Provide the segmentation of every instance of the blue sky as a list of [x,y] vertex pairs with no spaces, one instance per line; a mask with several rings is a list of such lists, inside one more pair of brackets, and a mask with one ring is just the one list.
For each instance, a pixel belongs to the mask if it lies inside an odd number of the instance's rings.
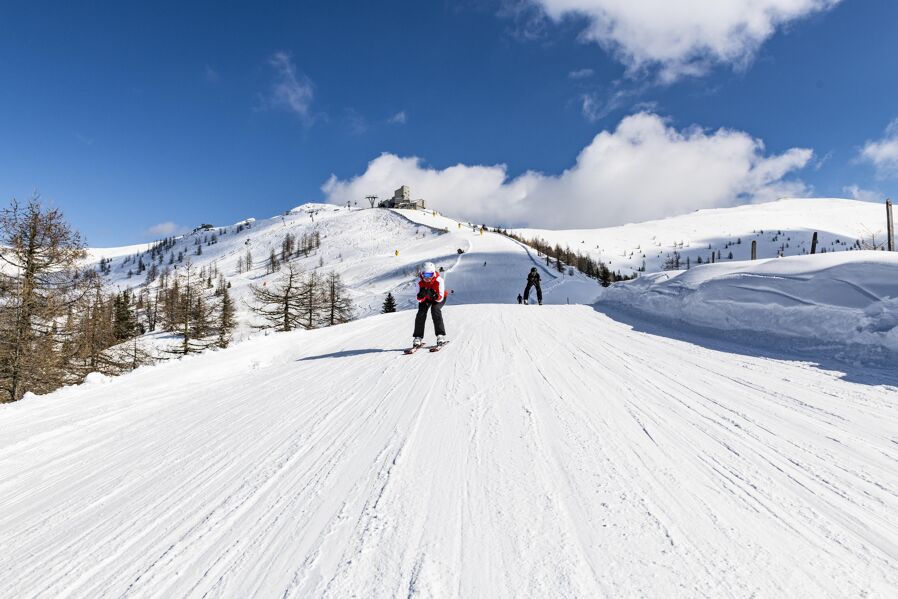
[[[250,3],[83,3],[5,2],[0,9],[0,183],[4,201],[36,192],[60,207],[94,246],[125,244],[152,238],[151,227],[172,222],[170,229],[206,222],[227,224],[249,216],[266,217],[307,201],[343,201],[370,193],[383,195],[404,182],[445,212],[506,224],[598,226],[790,194],[872,198],[895,196],[898,163],[898,89],[898,3],[886,0],[763,0],[773,17],[768,31],[739,35],[742,0],[720,0],[733,6],[730,13],[682,23],[665,15],[660,0],[633,0],[649,12],[634,14],[602,13],[604,0],[572,0],[579,13],[565,12],[558,1],[304,2],[261,8]],[[664,39],[681,40],[675,27],[709,32],[685,50]],[[806,9],[784,14],[785,7],[805,4]]]

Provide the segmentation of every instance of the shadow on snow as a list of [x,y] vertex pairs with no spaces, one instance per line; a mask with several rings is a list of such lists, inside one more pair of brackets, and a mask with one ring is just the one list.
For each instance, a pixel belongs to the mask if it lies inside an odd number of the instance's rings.
[[723,331],[665,319],[659,317],[607,304],[598,303],[591,307],[598,312],[639,332],[679,340],[713,350],[748,356],[790,361],[799,361],[811,364],[822,370],[841,373],[840,379],[850,382],[873,386],[882,385],[898,387],[898,372],[895,368],[898,355],[885,349],[858,345],[824,344],[817,340],[804,341],[796,338],[743,330]]
[[326,354],[305,357],[296,361],[308,361],[333,358],[339,358],[350,357],[367,354],[398,352],[403,352],[406,348],[389,349],[377,348],[367,348],[363,349],[356,349],[339,351]]

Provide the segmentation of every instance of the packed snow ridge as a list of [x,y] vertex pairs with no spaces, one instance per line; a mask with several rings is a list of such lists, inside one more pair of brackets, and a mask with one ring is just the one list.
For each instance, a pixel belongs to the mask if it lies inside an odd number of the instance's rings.
[[[320,231],[320,254],[299,259],[305,268],[337,269],[352,288],[364,319],[320,330],[253,336],[228,348],[144,368],[116,378],[90,376],[85,384],[0,407],[0,597],[748,597],[891,597],[898,586],[898,397],[894,370],[834,356],[827,346],[809,360],[760,344],[750,335],[731,345],[731,329],[824,336],[889,349],[894,338],[896,264],[886,252],[846,251],[707,265],[680,271],[649,272],[605,290],[579,273],[559,272],[535,252],[507,237],[430,212],[399,212],[314,206],[228,232],[194,259],[215,262],[238,289],[270,279],[264,272],[236,273],[235,263],[249,246],[263,257],[287,232]],[[402,355],[410,340],[412,312],[376,315],[384,293],[394,292],[401,308],[414,307],[414,269],[428,258],[443,267],[452,294],[443,313],[452,343],[438,354]],[[542,273],[547,306],[522,306],[514,302],[532,266]],[[115,255],[110,281],[132,283],[120,263],[131,249]],[[634,243],[647,245],[662,232],[655,223]],[[744,234],[723,212],[715,218],[728,232]],[[758,219],[746,225],[766,234],[778,225]],[[848,223],[852,203],[832,223]]]

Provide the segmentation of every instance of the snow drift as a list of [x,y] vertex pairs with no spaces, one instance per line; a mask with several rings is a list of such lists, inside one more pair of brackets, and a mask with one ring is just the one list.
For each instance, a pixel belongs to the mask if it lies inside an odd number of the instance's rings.
[[819,346],[854,346],[898,352],[898,253],[855,251],[706,265],[688,270],[662,272],[645,275],[634,281],[615,285],[605,291],[599,304],[614,304],[666,319],[730,332],[743,331],[800,338],[807,344]]

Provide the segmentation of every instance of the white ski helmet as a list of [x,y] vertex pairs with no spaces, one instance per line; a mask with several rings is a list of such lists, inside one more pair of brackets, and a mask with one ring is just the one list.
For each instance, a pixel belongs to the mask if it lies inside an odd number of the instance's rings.
[[434,263],[427,261],[429,262],[425,262],[422,268],[422,274],[425,273],[436,273],[437,269]]

